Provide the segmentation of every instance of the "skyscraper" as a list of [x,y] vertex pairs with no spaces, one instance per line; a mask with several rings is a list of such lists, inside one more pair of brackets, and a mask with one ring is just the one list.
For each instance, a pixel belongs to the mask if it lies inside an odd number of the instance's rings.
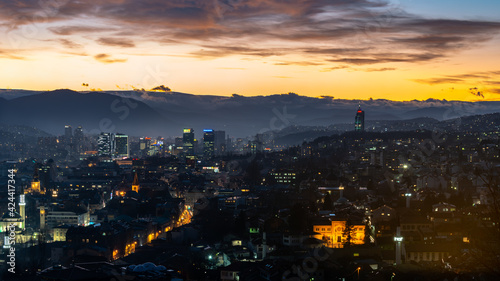
[[215,155],[223,155],[226,151],[226,142],[225,131],[214,131],[215,136],[214,141],[214,149]]
[[114,134],[110,133],[106,133],[102,132],[98,137],[97,143],[98,145],[98,155],[101,156],[107,156],[111,157],[114,153],[115,149],[114,148],[115,141],[114,143]]
[[80,153],[83,152],[84,144],[84,135],[82,126],[78,126],[75,130],[73,138],[75,144],[76,150],[76,151]]
[[360,105],[359,107],[356,114],[355,119],[355,131],[363,132],[364,130],[364,111],[361,110]]
[[72,127],[70,125],[66,125],[65,128],[65,138],[67,142],[70,142],[73,136],[72,131]]
[[213,157],[214,155],[214,147],[215,137],[214,130],[212,129],[204,129],[203,140],[203,146],[204,150],[203,150],[205,158],[206,157]]
[[194,137],[194,130],[191,128],[185,128],[183,132],[183,149],[184,153],[188,156],[193,156],[194,154],[194,146],[195,142]]
[[129,157],[129,150],[128,135],[122,134],[116,134],[115,139],[115,150],[116,156],[121,158],[124,157]]

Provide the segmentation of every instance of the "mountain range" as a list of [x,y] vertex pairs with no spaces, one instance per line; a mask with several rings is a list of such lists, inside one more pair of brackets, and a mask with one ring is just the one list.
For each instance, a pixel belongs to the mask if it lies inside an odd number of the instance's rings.
[[0,123],[31,126],[35,127],[55,135],[63,134],[65,125],[83,126],[85,133],[118,132],[136,136],[180,136],[184,127],[195,129],[197,139],[202,137],[201,132],[206,128],[221,130],[234,137],[245,137],[268,131],[277,131],[292,126],[330,126],[334,124],[352,124],[358,105],[364,110],[366,123],[380,120],[405,120],[426,117],[438,120],[446,120],[464,116],[500,112],[500,102],[494,101],[470,102],[429,99],[424,101],[394,101],[382,99],[358,100],[336,99],[330,96],[316,97],[308,97],[292,93],[266,96],[243,96],[235,94],[231,96],[219,96],[197,95],[175,92],[123,91],[89,92],[78,92],[70,90],[40,91],[14,90],[0,90]]

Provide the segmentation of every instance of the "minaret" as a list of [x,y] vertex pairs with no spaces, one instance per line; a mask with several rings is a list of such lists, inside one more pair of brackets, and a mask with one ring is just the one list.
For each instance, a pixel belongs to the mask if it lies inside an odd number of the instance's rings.
[[138,193],[140,189],[140,185],[139,184],[137,172],[136,172],[134,176],[134,179],[132,185],[132,191],[134,191]]
[[26,223],[25,205],[26,205],[25,200],[25,195],[23,194],[22,193],[19,197],[19,213],[21,217],[22,221],[20,227],[20,229],[25,230],[26,228],[25,221]]

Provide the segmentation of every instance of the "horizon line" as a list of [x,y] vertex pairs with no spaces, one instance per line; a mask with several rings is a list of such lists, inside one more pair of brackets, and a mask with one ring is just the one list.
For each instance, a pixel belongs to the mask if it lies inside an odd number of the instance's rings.
[[432,101],[453,102],[465,102],[469,103],[484,102],[489,102],[500,101],[500,98],[487,99],[479,100],[449,100],[445,99],[429,98],[425,100],[414,99],[412,100],[396,100],[385,98],[354,99],[339,98],[329,95],[309,96],[293,92],[283,93],[279,93],[263,95],[245,95],[234,93],[230,95],[204,94],[196,94],[188,93],[177,91],[162,91],[138,89],[129,89],[105,90],[101,89],[95,90],[83,90],[81,91],[68,88],[58,88],[50,90],[42,90],[22,89],[18,88],[14,89],[8,88],[0,88],[0,96],[3,91],[24,91],[44,93],[47,92],[52,92],[62,90],[67,90],[79,93],[97,93],[120,92],[137,92],[160,93],[164,93],[166,94],[171,93],[187,95],[194,96],[203,96],[226,97],[230,98],[235,96],[235,95],[243,97],[265,97],[285,95],[296,95],[302,97],[312,98],[319,99],[326,99],[330,98],[334,100],[355,101],[362,101],[366,102],[373,101],[384,100],[396,102],[428,102]]

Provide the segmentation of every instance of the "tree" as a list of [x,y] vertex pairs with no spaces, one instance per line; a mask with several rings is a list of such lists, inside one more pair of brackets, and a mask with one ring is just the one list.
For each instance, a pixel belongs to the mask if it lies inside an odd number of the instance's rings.
[[306,226],[308,226],[307,213],[307,211],[302,204],[299,203],[292,206],[288,220],[290,231],[295,232],[304,232],[310,229]]
[[246,224],[247,218],[246,213],[243,209],[239,214],[237,218],[235,219],[234,228],[235,234],[242,236],[244,236],[246,233]]
[[253,159],[249,164],[245,172],[245,180],[252,185],[256,185],[260,184],[262,176],[261,177],[260,171],[262,168],[261,164],[256,160],[258,159]]
[[365,223],[364,240],[364,244],[368,245],[372,243],[371,241],[371,237],[372,233],[371,228],[370,218],[367,218]]
[[352,244],[354,228],[352,222],[352,221],[350,218],[350,216],[348,216],[346,221],[344,230],[343,231],[343,235],[345,238],[343,245],[345,249],[346,248],[351,247],[353,243]]
[[483,168],[477,168],[474,172],[476,179],[483,182],[483,184],[487,189],[488,195],[488,200],[486,203],[487,211],[481,215],[489,217],[492,223],[490,226],[485,225],[482,229],[484,235],[484,239],[479,239],[475,244],[477,253],[476,257],[481,265],[485,267],[500,277],[500,269],[497,264],[500,264],[500,167],[487,167]]

